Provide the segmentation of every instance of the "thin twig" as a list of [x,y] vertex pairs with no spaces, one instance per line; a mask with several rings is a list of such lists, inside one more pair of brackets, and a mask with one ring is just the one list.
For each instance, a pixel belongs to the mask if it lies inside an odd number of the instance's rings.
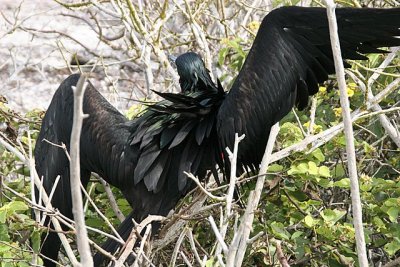
[[[67,239],[62,230],[59,220],[56,217],[52,216],[50,218],[53,225],[59,237],[67,255],[73,266],[80,265],[76,258],[72,249]],[[39,191],[42,197],[43,201],[48,209],[53,209],[50,201],[48,196],[43,187],[41,180],[39,179],[35,169],[30,169],[31,172],[34,172],[34,180],[35,184]],[[8,143],[0,136],[0,144],[1,144],[29,167],[30,167],[27,160],[23,154]]]
[[91,254],[85,221],[83,208],[83,204],[81,192],[80,171],[80,151],[79,147],[80,143],[80,138],[83,120],[85,117],[82,106],[84,94],[86,87],[86,79],[85,75],[81,75],[79,79],[76,87],[72,87],[74,98],[74,108],[73,123],[71,132],[70,153],[71,158],[70,167],[70,184],[72,200],[72,211],[76,226],[76,237],[78,249],[81,259],[82,266],[93,266],[93,259]]
[[125,217],[122,212],[118,206],[117,202],[113,193],[109,185],[106,181],[96,174],[91,173],[95,176],[95,177],[99,179],[100,182],[103,186],[108,198],[110,202],[110,205],[116,216],[120,221],[121,222],[125,221]]
[[282,267],[290,267],[284,254],[281,247],[281,241],[277,240],[275,241],[277,256],[279,261]]
[[[260,200],[266,178],[266,174],[275,142],[277,136],[279,132],[279,123],[277,123],[271,128],[267,144],[260,167],[259,177],[257,180],[253,195],[252,200],[250,207],[250,212],[247,213],[247,217],[244,218],[242,222],[243,226],[240,239],[239,248],[238,247],[236,258],[234,262],[235,266],[241,266],[243,261],[250,234],[251,228],[254,218],[254,213],[257,208],[258,204]],[[230,265],[226,264],[229,266],[234,266]]]
[[335,12],[335,5],[333,0],[325,0],[327,7],[327,12],[332,50],[334,59],[336,73],[340,92],[340,103],[341,103],[345,134],[348,169],[350,178],[350,184],[353,213],[353,222],[355,230],[357,251],[359,263],[361,267],[367,267],[368,263],[362,218],[362,210],[360,196],[358,179],[356,161],[353,130],[349,104],[347,93],[345,75],[338,34],[338,29]]

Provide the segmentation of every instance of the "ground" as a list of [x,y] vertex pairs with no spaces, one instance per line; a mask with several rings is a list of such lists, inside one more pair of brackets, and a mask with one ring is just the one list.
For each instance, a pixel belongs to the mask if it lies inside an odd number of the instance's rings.
[[[71,60],[74,53],[90,57],[88,50],[101,54],[108,53],[109,48],[102,43],[99,43],[93,30],[83,21],[64,15],[72,13],[52,0],[28,1],[1,0],[2,4],[0,20],[0,77],[1,83],[0,94],[6,97],[9,102],[9,106],[17,111],[26,112],[35,108],[46,110],[53,94],[62,80],[77,69],[69,70],[66,62]],[[128,101],[135,87],[132,83],[122,87],[122,90],[115,90],[115,78],[120,75],[118,68],[111,68],[109,75],[106,80],[103,73],[91,80],[107,99],[120,110],[125,110],[132,102]],[[59,32],[65,34],[79,41],[87,47],[85,48],[74,42],[70,38],[60,36]],[[135,81],[141,83],[140,78]]]

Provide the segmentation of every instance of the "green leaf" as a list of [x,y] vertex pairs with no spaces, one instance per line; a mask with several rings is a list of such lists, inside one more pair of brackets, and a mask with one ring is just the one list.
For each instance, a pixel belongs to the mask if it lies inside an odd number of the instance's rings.
[[399,207],[390,207],[386,212],[389,216],[390,221],[394,223],[398,221],[397,220],[399,213]]
[[213,267],[214,265],[214,257],[211,257],[211,258],[207,260],[205,266],[208,267]]
[[11,248],[11,246],[4,243],[0,243],[0,254],[4,254],[2,253],[9,251]]
[[306,217],[305,215],[304,221],[305,225],[310,228],[311,228],[315,225],[317,221],[315,220],[314,219],[312,216],[308,215]]
[[10,240],[10,238],[8,230],[8,226],[5,224],[0,224],[0,240],[2,241],[9,242]]
[[283,170],[283,166],[278,164],[271,164],[268,168],[268,172],[279,172]]
[[380,229],[378,230],[382,229],[386,229],[386,226],[382,219],[378,217],[373,217],[373,221],[375,225],[376,226]]
[[391,256],[393,256],[396,252],[400,250],[400,244],[399,240],[396,240],[396,239],[388,243],[384,246],[385,251]]
[[362,143],[364,150],[366,154],[371,154],[375,152],[376,150],[373,146],[364,141]]
[[385,206],[390,207],[396,207],[400,206],[400,199],[394,198],[390,198],[388,199],[384,202],[384,204]]
[[311,175],[318,175],[318,171],[319,171],[317,166],[315,162],[309,161],[308,164],[308,173]]
[[218,64],[221,66],[223,66],[225,61],[225,59],[229,51],[229,48],[225,48],[227,47],[223,48],[219,51],[218,56]]
[[15,172],[16,173],[23,175],[27,177],[31,176],[30,175],[30,171],[28,167],[27,166],[23,166],[21,167],[16,169]]
[[292,234],[291,239],[294,240],[298,238],[304,234],[304,232],[298,231],[296,231],[296,232]]
[[[12,261],[10,260],[3,260],[5,261],[1,263],[2,265],[2,267],[14,267],[13,263],[9,261]],[[12,259],[13,254],[9,253],[7,253],[3,255],[3,258],[6,259]]]
[[287,240],[290,239],[290,233],[285,230],[283,224],[278,222],[272,222],[270,226],[272,230],[273,233],[280,238]]
[[324,188],[332,187],[333,186],[333,182],[328,179],[324,178],[320,178],[317,180],[317,184]]
[[325,161],[325,157],[321,150],[321,149],[318,148],[316,149],[310,154],[314,157],[320,162],[321,162]]
[[320,235],[324,236],[324,237],[329,239],[331,240],[335,240],[337,237],[331,226],[323,225],[317,228],[316,227],[316,232]]
[[28,207],[24,202],[20,201],[14,201],[9,203],[9,207],[10,211],[14,212],[17,211],[24,211],[28,210]]
[[324,166],[323,166],[319,167],[319,168],[318,172],[320,176],[328,178],[329,177],[331,177],[330,171],[328,167]]
[[40,251],[40,245],[41,235],[39,231],[37,230],[35,230],[31,235],[31,242],[33,250],[37,253]]
[[344,170],[343,164],[336,164],[332,171],[335,177],[342,177],[346,175],[345,168]]
[[3,224],[5,223],[7,216],[7,209],[0,209],[0,223]]
[[321,213],[321,217],[327,222],[331,222],[330,223],[334,224],[343,217],[346,213],[346,211],[326,209]]
[[308,164],[304,163],[300,163],[297,167],[297,172],[301,174],[306,174],[308,170]]
[[338,181],[334,182],[334,186],[336,186],[342,188],[350,188],[350,179],[348,178],[344,178]]
[[297,191],[291,191],[287,192],[288,194],[289,195],[297,200],[301,202],[306,201],[308,198],[308,196],[303,192],[299,190],[295,190]]

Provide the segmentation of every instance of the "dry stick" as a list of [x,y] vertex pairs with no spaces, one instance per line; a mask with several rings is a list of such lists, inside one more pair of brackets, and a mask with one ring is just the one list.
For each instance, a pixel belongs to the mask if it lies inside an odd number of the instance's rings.
[[[189,21],[193,34],[202,51],[204,51],[203,55],[205,58],[205,62],[207,69],[212,70],[212,61],[211,54],[208,43],[206,39],[206,36],[204,32],[196,21],[191,11],[190,5],[189,4],[187,0],[184,0],[187,12],[183,12],[187,17]],[[212,73],[211,71],[211,75],[213,75]],[[180,8],[182,11],[183,9]],[[178,7],[179,8],[179,4]]]
[[[393,60],[397,55],[397,51],[398,53],[400,51],[400,47],[396,47],[391,49],[391,53],[387,55],[387,56],[385,59],[377,69],[377,71],[383,71]],[[376,73],[372,74],[368,80],[367,85],[370,88],[374,82],[378,79],[381,74],[382,73],[374,72]]]
[[117,231],[113,226],[106,216],[103,214],[91,198],[90,195],[83,186],[82,184],[81,187],[80,185],[82,191],[86,197],[87,199],[100,217],[108,226],[117,238],[118,239],[122,242],[124,241]]
[[180,250],[180,254],[186,264],[186,266],[191,267],[193,266],[188,259],[185,254],[181,251]]
[[[218,244],[224,252],[225,253],[229,252],[228,251],[228,247],[225,242],[224,239],[221,234],[215,222],[214,218],[210,215],[208,219],[210,223],[210,224],[218,242]],[[219,255],[221,253],[216,253],[216,255]]]
[[[308,148],[309,144],[312,144],[312,147],[309,152],[326,143],[339,133],[344,127],[344,123],[342,122],[318,134],[308,136],[301,141],[297,143],[279,151],[272,154],[270,163],[277,161],[286,157],[290,155],[294,152],[298,152],[303,151]],[[392,82],[383,90],[372,99],[368,101],[367,105],[381,102],[386,96],[392,92],[397,89],[400,84],[400,78],[398,78]],[[361,111],[361,109],[357,109],[351,113],[352,120],[353,122],[361,118],[371,116],[369,115],[374,113],[363,115],[367,113],[365,111]]]
[[393,81],[383,90],[376,95],[373,100],[368,101],[371,105],[375,103],[379,103],[381,101],[388,95],[396,89],[400,84],[400,78],[398,78]]
[[[118,260],[116,261],[114,266],[117,267],[124,266],[124,263],[128,257],[133,251],[133,249],[137,239],[137,236],[142,232],[145,227],[156,221],[162,221],[166,218],[165,217],[156,215],[149,215],[139,224],[133,228],[122,253]],[[144,242],[147,240],[143,238],[140,242]]]
[[[134,29],[141,34],[146,43],[152,47],[155,54],[158,57],[159,61],[166,69],[173,78],[176,83],[179,79],[179,77],[169,62],[168,58],[165,53],[160,47],[160,42],[157,41],[159,40],[153,41],[150,36],[157,34],[161,29],[161,28],[172,15],[176,4],[169,5],[169,9],[165,12],[164,16],[159,19],[153,26],[154,30],[150,33],[146,31],[145,27],[138,17],[137,12],[134,6],[130,0],[126,0],[127,4],[132,24],[131,24]],[[126,17],[121,17],[125,22],[127,19]]]
[[383,267],[393,267],[400,266],[400,257],[399,257],[394,260],[382,266]]
[[[60,175],[57,175],[53,185],[48,196],[48,202],[51,203],[53,196],[58,185],[58,183],[60,179]],[[40,225],[44,225],[45,221],[47,217],[46,213],[43,213],[43,215],[40,222]],[[41,179],[41,189],[43,186],[43,179]],[[38,203],[39,205],[43,202],[39,201]],[[40,197],[41,195],[42,189],[41,191],[40,189]],[[43,203],[45,204],[46,207],[47,205],[47,203]],[[34,180],[33,181],[34,183]]]
[[[30,133],[29,128],[27,131],[29,148],[28,157],[29,165],[29,169],[34,169],[35,165],[34,160],[32,156],[32,146]],[[35,194],[34,181],[34,176],[33,172],[30,172],[31,192],[31,197],[32,203],[37,204],[38,204]],[[40,212],[36,209],[33,210],[33,211],[36,223],[40,223]],[[33,254],[32,261],[31,259],[31,264],[36,265],[38,262],[38,253],[34,251]]]
[[91,199],[90,195],[92,194],[93,190],[96,185],[97,184],[92,183],[89,188],[90,189],[86,191],[86,187],[85,189],[82,184],[81,187],[84,191],[86,196],[87,196],[84,206],[83,211],[84,209],[84,213],[86,213],[87,212],[89,203]]
[[194,239],[192,232],[192,229],[188,229],[187,234],[192,251],[193,252],[195,257],[194,257],[199,265],[202,266],[203,266],[202,261],[197,250]]
[[[244,134],[239,137],[237,133],[235,133],[235,139],[234,143],[233,152],[230,151],[229,148],[226,149],[229,156],[230,163],[231,167],[230,172],[230,179],[228,191],[224,199],[226,203],[225,213],[221,212],[220,215],[221,216],[220,221],[220,228],[218,233],[214,231],[218,240],[220,236],[223,241],[225,238],[229,223],[230,218],[232,213],[232,205],[236,180],[237,157],[238,151],[239,142],[245,138]],[[228,247],[225,248],[226,245],[220,241],[217,245],[217,247],[215,251],[215,255],[219,255],[223,248],[224,254],[228,253]],[[210,223],[212,223],[213,219],[210,215]]]
[[312,102],[310,112],[310,121],[309,126],[307,130],[307,136],[313,133],[315,131],[313,130],[315,123],[315,119],[317,104],[317,97],[314,95],[312,98]]
[[[190,204],[189,208],[184,209],[185,213],[190,215],[185,216],[181,219],[176,220],[171,224],[167,223],[161,230],[159,235],[161,238],[153,240],[152,244],[153,250],[153,254],[159,251],[173,241],[175,241],[177,236],[179,236],[187,222],[187,218],[191,216],[191,214],[195,213],[202,207],[204,203],[207,199],[207,195],[201,194]],[[179,218],[184,216],[178,214],[178,218]]]
[[[54,216],[50,216],[50,218],[55,230],[57,233],[65,250],[65,251],[73,266],[77,266],[80,264],[79,263],[76,258],[72,249],[69,244],[69,242],[66,237],[63,233],[63,230],[58,219]],[[35,175],[35,184],[37,188],[41,191],[43,201],[46,205],[46,209],[54,210],[47,195],[47,194],[42,186],[41,182],[37,175],[35,170],[31,170],[29,171],[34,171]]]
[[102,184],[110,202],[110,205],[116,216],[120,221],[121,222],[125,221],[125,217],[122,212],[119,208],[114,195],[111,190],[110,186],[109,185],[106,181],[96,174],[92,174],[97,178],[98,178],[101,183]]
[[70,155],[71,159],[70,164],[70,178],[72,202],[72,211],[75,223],[76,223],[76,237],[78,250],[81,257],[81,262],[82,266],[93,266],[93,259],[91,255],[90,247],[85,222],[82,197],[80,186],[81,185],[80,176],[80,150],[79,148],[81,131],[83,120],[87,115],[83,114],[83,110],[82,106],[83,104],[84,92],[86,88],[86,77],[82,74],[79,79],[76,87],[72,87],[74,98],[74,106],[73,121],[70,146]]
[[[269,136],[268,141],[262,161],[260,167],[259,177],[257,180],[250,208],[250,211],[245,218],[243,218],[243,231],[241,234],[239,246],[234,264],[234,266],[240,266],[242,264],[244,257],[250,234],[251,228],[254,218],[254,213],[257,208],[261,195],[264,186],[268,165],[270,163],[270,159],[275,142],[277,136],[279,132],[279,123],[276,123],[271,129]],[[228,264],[226,266],[233,266]]]
[[283,252],[281,246],[281,241],[277,240],[275,242],[276,246],[276,250],[278,259],[282,267],[290,267],[290,265],[289,265]]
[[[229,220],[230,217],[232,212],[232,205],[234,194],[235,187],[236,183],[236,176],[237,156],[239,143],[245,138],[244,134],[239,137],[237,133],[236,132],[235,137],[234,150],[232,154],[227,148],[227,150],[231,164],[230,181],[228,190],[226,198],[226,220]],[[224,232],[223,237],[225,237],[225,233]],[[226,223],[226,228],[228,224],[229,223]]]
[[[251,14],[254,13],[254,9],[259,6],[260,6],[261,2],[261,0],[255,0],[251,5],[250,7],[246,7],[245,9],[247,9],[246,15],[244,17],[241,23],[242,28],[247,26],[247,22],[250,17]],[[270,11],[269,9],[268,12]]]
[[[382,127],[384,128],[386,132],[395,144],[400,148],[400,134],[394,126],[390,121],[388,117],[384,114],[380,114],[379,113],[378,118]],[[366,88],[366,87],[362,80],[361,80],[353,73],[349,71],[345,72],[355,81],[356,81],[359,86],[360,89],[365,93],[367,93],[367,99],[369,100],[374,98],[374,95],[372,93],[371,89],[371,85],[368,81],[368,88]],[[371,109],[375,112],[379,112],[383,110],[382,109],[381,106],[377,103],[373,103],[375,104],[368,104],[366,108]]]
[[175,245],[173,253],[171,258],[171,262],[169,266],[173,266],[174,267],[176,262],[177,257],[179,250],[180,247],[182,243],[186,233],[187,229],[186,227],[185,229],[183,229],[177,241],[176,240],[176,245]]
[[346,143],[346,149],[348,161],[348,169],[350,178],[351,190],[351,195],[353,210],[353,222],[355,230],[358,259],[361,267],[368,266],[366,247],[362,222],[362,210],[360,197],[356,163],[356,159],[352,123],[349,104],[346,87],[345,75],[338,34],[338,31],[335,12],[335,5],[333,0],[325,0],[327,7],[327,12],[331,42],[332,50],[334,58],[335,67],[340,93],[340,103],[341,103]]
[[145,67],[145,76],[147,91],[147,95],[150,95],[154,86],[153,87],[154,82],[154,78],[151,66],[152,62],[151,61],[151,48],[149,45],[145,44],[143,47],[143,52],[142,59],[144,63]]
[[221,201],[223,201],[227,198],[223,197],[216,196],[211,193],[206,189],[203,186],[198,178],[197,178],[192,174],[184,171],[184,174],[187,175],[188,178],[195,182],[198,188],[205,194],[210,198],[214,200]]
[[[32,154],[32,148],[30,132],[31,131],[27,130],[28,139],[29,149],[29,154],[28,152],[29,158],[29,165],[30,163],[29,169],[34,169],[35,167],[35,163]],[[34,187],[34,176],[33,172],[30,173],[31,191],[31,198],[33,203],[38,203],[38,200],[36,199]],[[36,222],[39,222],[40,220],[40,212],[39,212],[36,210],[34,210],[34,213]]]
[[[399,148],[400,148],[400,134],[395,127],[391,124],[389,119],[383,114],[378,116],[379,119],[381,124],[384,128],[386,132]],[[366,91],[367,89],[367,99],[369,100],[373,98],[374,96],[371,89],[372,89],[372,85],[380,75],[380,72],[376,72],[368,79]],[[391,61],[396,57],[397,52],[400,48],[394,48],[392,53],[388,55],[388,56],[377,69],[381,70],[388,66]],[[371,105],[370,104],[370,108],[375,111],[379,111],[382,110],[382,109],[378,103],[375,103]]]
[[[244,234],[244,232],[248,230],[250,233],[252,221],[249,219],[253,214],[253,207],[252,203],[254,202],[254,190],[249,193],[249,194],[245,212],[242,219],[242,223],[240,224],[238,230],[234,232],[236,233],[234,235],[227,254],[227,266],[234,266],[236,258],[238,258],[238,253],[241,240]],[[238,262],[238,266],[240,266],[242,262]]]
[[29,169],[31,167],[28,160],[25,157],[19,150],[10,144],[5,140],[7,138],[3,138],[3,134],[1,132],[0,135],[0,145],[3,145],[7,150],[11,152],[21,160],[24,164],[28,165]]
[[146,227],[146,229],[141,241],[139,249],[136,256],[135,261],[133,265],[135,267],[139,267],[139,263],[141,266],[143,261],[141,260],[142,252],[144,256],[144,248],[145,244],[150,236],[150,235],[152,228],[151,224],[148,224]]
[[[32,208],[42,211],[43,212],[52,213],[54,213],[48,216],[53,217],[55,217],[55,219],[61,221],[64,225],[68,227],[73,231],[75,231],[75,228],[69,223],[64,219],[66,219],[70,220],[64,216],[56,211],[54,211],[53,207],[50,206],[46,204],[46,207],[43,206],[32,202],[30,199],[19,193],[6,185],[4,185],[4,188],[20,198],[24,200],[31,205],[32,205]],[[108,257],[112,259],[114,258],[111,254],[104,250],[95,243],[93,241],[89,241],[95,248]],[[111,236],[103,232],[99,231],[96,229],[92,228],[92,230],[102,234],[108,237],[113,238],[113,236]],[[50,203],[51,201],[50,195],[45,202],[46,202]],[[55,231],[59,233],[60,232],[64,232],[62,229],[58,231],[56,227],[55,226]],[[48,258],[43,255],[41,255],[41,256],[53,261],[55,261],[49,258]],[[71,249],[66,249],[67,252],[67,250],[73,253]],[[44,223],[40,223],[41,226]],[[59,179],[59,176],[56,177]],[[42,186],[39,187],[42,188]]]

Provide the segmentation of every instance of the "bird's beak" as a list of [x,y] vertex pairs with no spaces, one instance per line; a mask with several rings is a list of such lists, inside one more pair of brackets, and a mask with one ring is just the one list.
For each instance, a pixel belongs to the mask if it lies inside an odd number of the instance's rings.
[[176,66],[175,62],[177,58],[176,56],[169,54],[168,57],[168,59],[173,66]]

